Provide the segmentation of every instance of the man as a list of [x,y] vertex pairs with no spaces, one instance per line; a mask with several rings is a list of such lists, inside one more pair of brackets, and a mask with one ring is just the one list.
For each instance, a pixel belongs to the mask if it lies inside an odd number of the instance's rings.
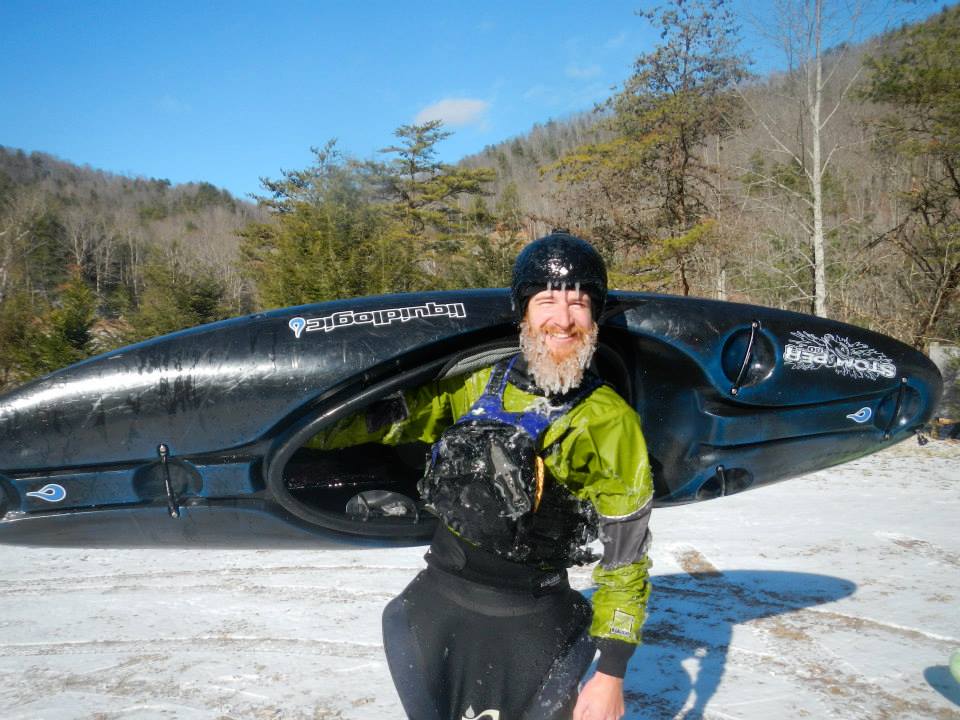
[[[649,591],[648,526],[653,489],[645,445],[636,412],[588,370],[597,342],[597,322],[606,300],[607,278],[602,258],[586,241],[557,231],[526,246],[515,262],[511,292],[520,322],[520,354],[465,377],[449,378],[404,394],[401,413],[373,433],[368,419],[357,418],[334,430],[325,443],[328,448],[374,440],[390,444],[419,440],[434,442],[432,458],[420,486],[421,494],[441,521],[426,558],[428,566],[385,610],[383,622],[387,660],[407,715],[418,720],[503,720],[569,717],[579,720],[614,720],[624,714],[623,679],[627,663],[638,643]],[[594,572],[593,608],[567,584],[566,567],[596,560],[585,547],[599,533],[605,554]],[[577,684],[599,648],[598,669],[577,694]]]

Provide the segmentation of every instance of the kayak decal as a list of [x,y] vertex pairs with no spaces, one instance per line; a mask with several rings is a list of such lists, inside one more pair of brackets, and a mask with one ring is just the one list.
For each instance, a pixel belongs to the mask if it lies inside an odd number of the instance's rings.
[[500,720],[500,710],[496,709],[488,709],[477,715],[473,709],[472,705],[467,708],[461,720]]
[[362,325],[386,326],[398,321],[404,323],[414,319],[426,319],[442,317],[457,318],[467,317],[464,303],[440,303],[428,302],[424,305],[365,311],[357,311],[349,310],[337,312],[330,315],[316,318],[305,318],[298,316],[290,319],[288,325],[298,340],[303,333],[321,330],[328,332],[341,328]]
[[34,497],[49,502],[60,502],[66,498],[66,491],[61,485],[52,483],[47,485],[36,491],[27,492],[25,496]]
[[485,710],[477,716],[472,704],[463,715],[463,717],[459,720],[500,720],[500,710]]
[[790,340],[784,348],[783,360],[786,365],[798,370],[811,371],[826,367],[831,368],[839,375],[862,379],[894,378],[897,372],[896,366],[887,356],[863,343],[829,333],[819,337],[807,331],[792,331]]
[[857,412],[846,415],[846,418],[850,419],[859,424],[862,424],[870,420],[873,414],[871,407],[864,407],[857,411]]

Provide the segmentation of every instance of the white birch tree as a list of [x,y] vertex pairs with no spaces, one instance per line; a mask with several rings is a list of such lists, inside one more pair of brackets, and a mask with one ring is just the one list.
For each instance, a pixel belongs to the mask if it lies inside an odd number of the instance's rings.
[[[779,91],[782,103],[756,103],[746,89],[740,94],[751,111],[754,120],[764,131],[768,142],[760,151],[768,163],[740,169],[749,176],[754,187],[765,186],[770,192],[764,200],[769,203],[777,195],[793,207],[789,213],[808,239],[809,252],[805,254],[812,278],[811,308],[816,315],[825,317],[828,313],[828,294],[825,205],[825,179],[836,163],[840,151],[846,146],[841,137],[831,131],[861,73],[860,65],[850,71],[846,66],[848,41],[855,35],[861,8],[843,5],[842,11],[832,16],[825,8],[826,0],[776,0],[774,13],[778,23],[766,36],[781,49],[786,61],[786,73]],[[827,37],[835,44],[825,48]],[[800,179],[799,184],[785,179]]]

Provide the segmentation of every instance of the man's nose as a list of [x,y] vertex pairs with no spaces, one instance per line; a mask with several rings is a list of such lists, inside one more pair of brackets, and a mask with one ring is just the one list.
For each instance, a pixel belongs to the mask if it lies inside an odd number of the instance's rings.
[[559,303],[556,308],[555,319],[557,325],[563,328],[569,328],[572,323],[572,315],[569,306],[565,303]]

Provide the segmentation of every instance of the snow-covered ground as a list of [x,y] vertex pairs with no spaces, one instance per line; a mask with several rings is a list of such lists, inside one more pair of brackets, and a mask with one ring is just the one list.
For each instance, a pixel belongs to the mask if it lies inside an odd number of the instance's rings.
[[[960,638],[960,442],[933,441],[922,449],[911,441],[848,465],[724,499],[654,513],[654,590],[644,646],[635,655],[627,677],[628,717],[746,719],[795,718],[960,718],[960,687],[945,667]],[[106,520],[23,545],[23,533],[0,532],[0,718],[27,720],[169,718],[391,719],[404,717],[383,660],[379,626],[382,607],[421,567],[424,548],[348,544],[301,534],[272,520],[233,513],[231,525],[217,528],[189,513],[179,521],[165,519],[157,508],[150,515],[123,522]],[[571,575],[576,587],[589,591],[589,569]]]

